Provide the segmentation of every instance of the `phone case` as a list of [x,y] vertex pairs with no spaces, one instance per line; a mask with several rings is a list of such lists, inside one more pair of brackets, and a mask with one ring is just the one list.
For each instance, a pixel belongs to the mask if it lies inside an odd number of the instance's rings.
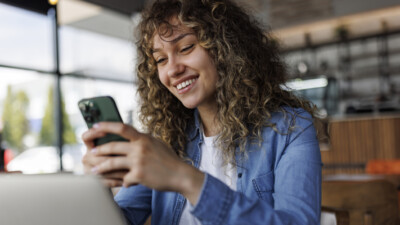
[[[123,122],[115,102],[112,97],[108,96],[102,96],[98,97],[83,99],[78,102],[78,106],[86,123],[88,128],[92,128],[93,124],[104,121],[111,122],[119,122],[123,123]],[[106,136],[96,139],[94,141],[95,146],[101,145],[113,141],[127,141],[127,140],[118,135],[112,134],[106,134]]]

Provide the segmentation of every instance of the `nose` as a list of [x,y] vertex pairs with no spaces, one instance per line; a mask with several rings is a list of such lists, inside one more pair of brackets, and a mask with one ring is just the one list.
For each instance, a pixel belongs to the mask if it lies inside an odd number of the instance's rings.
[[170,57],[168,64],[169,64],[168,66],[167,75],[171,77],[177,76],[181,74],[185,71],[185,66],[175,58],[171,59]]

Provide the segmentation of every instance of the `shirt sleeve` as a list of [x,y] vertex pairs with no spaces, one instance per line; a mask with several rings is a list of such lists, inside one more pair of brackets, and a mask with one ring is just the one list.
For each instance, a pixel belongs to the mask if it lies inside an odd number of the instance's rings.
[[273,202],[265,201],[259,198],[249,198],[245,194],[231,190],[227,185],[207,173],[199,199],[192,212],[204,225],[228,224],[233,225],[281,224],[290,225],[319,224],[320,214],[321,190],[321,159],[319,150],[319,146],[314,127],[310,119],[302,119],[297,116],[296,123],[297,128],[292,131],[286,138],[285,146],[276,160],[273,175],[274,179]]
[[132,225],[140,224],[144,224],[147,219],[151,213],[152,190],[142,185],[134,185],[136,186],[131,186],[127,188],[123,187],[120,190],[114,198],[115,201],[121,209],[128,223]]

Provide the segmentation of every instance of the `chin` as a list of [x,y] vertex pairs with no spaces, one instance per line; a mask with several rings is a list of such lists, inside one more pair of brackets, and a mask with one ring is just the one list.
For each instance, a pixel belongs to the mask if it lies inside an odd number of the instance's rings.
[[182,103],[186,108],[190,109],[194,109],[198,106],[195,104],[188,104]]
[[187,101],[181,101],[181,102],[184,106],[185,107],[189,109],[193,109],[197,108],[198,105],[197,102],[192,100],[193,101],[188,101],[188,99],[185,100]]

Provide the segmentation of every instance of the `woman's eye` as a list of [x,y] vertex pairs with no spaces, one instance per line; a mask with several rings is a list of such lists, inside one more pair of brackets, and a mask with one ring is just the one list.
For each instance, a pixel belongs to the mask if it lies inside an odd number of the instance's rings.
[[181,52],[185,52],[191,49],[192,47],[193,49],[194,44],[193,44],[191,45],[190,45],[182,49]]
[[161,58],[157,60],[156,63],[157,64],[164,62],[166,59],[165,58]]

